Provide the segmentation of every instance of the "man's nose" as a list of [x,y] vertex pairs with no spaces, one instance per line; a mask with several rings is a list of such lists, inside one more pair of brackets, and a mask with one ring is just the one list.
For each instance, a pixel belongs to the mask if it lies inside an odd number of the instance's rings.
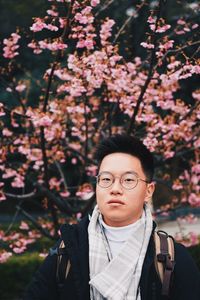
[[110,192],[113,193],[122,193],[123,191],[122,186],[120,182],[120,178],[115,178],[115,179],[111,187],[111,188]]

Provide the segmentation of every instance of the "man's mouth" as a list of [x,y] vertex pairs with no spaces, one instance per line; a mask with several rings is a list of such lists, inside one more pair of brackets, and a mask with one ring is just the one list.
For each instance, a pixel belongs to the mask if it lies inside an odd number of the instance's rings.
[[122,201],[118,199],[112,199],[110,200],[106,203],[111,204],[119,204],[124,205],[126,204]]

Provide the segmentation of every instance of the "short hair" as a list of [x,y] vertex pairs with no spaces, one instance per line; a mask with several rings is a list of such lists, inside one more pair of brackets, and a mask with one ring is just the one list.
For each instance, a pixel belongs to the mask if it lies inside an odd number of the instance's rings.
[[104,157],[110,154],[115,153],[124,153],[129,154],[139,159],[141,163],[142,168],[147,178],[147,180],[151,182],[153,180],[154,170],[154,159],[152,154],[142,142],[137,138],[129,135],[123,134],[116,134],[109,137],[105,138],[97,145],[94,157],[97,161],[98,165],[98,170]]

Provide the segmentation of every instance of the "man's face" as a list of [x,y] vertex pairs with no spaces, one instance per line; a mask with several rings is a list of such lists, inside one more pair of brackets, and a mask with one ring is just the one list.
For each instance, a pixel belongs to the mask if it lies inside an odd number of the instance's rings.
[[123,153],[114,153],[108,155],[104,157],[100,166],[99,173],[105,172],[109,172],[113,174],[115,178],[114,183],[110,187],[106,188],[102,188],[97,183],[96,189],[96,193],[97,203],[101,213],[102,213],[104,221],[107,225],[115,227],[125,226],[135,222],[141,217],[143,209],[144,202],[148,202],[151,198],[154,191],[154,183],[147,183],[139,180],[137,186],[133,189],[126,189],[121,185],[120,180],[121,175],[127,172],[133,172],[137,174],[140,179],[147,180],[143,170],[139,159],[129,154]]

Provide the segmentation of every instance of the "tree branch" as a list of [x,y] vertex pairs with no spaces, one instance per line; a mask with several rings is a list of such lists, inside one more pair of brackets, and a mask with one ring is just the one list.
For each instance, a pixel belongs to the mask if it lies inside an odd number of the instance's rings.
[[8,197],[12,199],[23,200],[28,200],[34,197],[38,196],[38,195],[35,191],[27,194],[19,195],[8,193],[4,193],[6,197]]
[[[46,91],[45,96],[43,108],[43,112],[46,112],[47,107],[48,103],[49,96],[50,94],[50,90],[54,73],[56,67],[61,56],[62,51],[60,49],[57,53],[55,60],[51,69],[51,70],[50,74],[48,78],[48,82]],[[60,38],[62,41],[67,40],[68,37],[71,29],[71,15],[73,7],[75,0],[72,0],[69,6],[69,8],[66,20],[64,30],[63,28],[63,32]],[[66,4],[65,0],[64,3]]]
[[150,82],[153,74],[153,67],[156,57],[156,49],[158,37],[158,34],[156,33],[158,26],[159,21],[161,13],[162,4],[163,0],[160,0],[159,3],[158,11],[156,21],[152,44],[154,45],[154,48],[152,49],[149,70],[146,80],[141,90],[137,103],[130,121],[128,130],[127,131],[128,134],[131,134],[132,131],[134,126],[136,117],[138,113],[140,106],[143,100],[143,97]]
[[101,7],[97,12],[95,15],[96,18],[101,12],[102,12],[108,8],[114,1],[115,0],[111,0],[109,1],[102,6],[99,7]]
[[28,220],[30,220],[35,227],[45,236],[51,239],[57,239],[57,236],[53,237],[54,236],[50,235],[48,231],[44,228],[38,224],[37,220],[24,210],[19,206],[17,205],[16,207],[20,213],[21,212]]
[[145,5],[146,5],[146,0],[144,0],[143,3],[142,2],[139,6],[138,4],[138,9],[130,16],[129,16],[119,30],[115,36],[114,41],[113,39],[113,44],[115,44],[119,37],[123,32],[124,30],[131,20],[137,16],[139,10]]
[[[200,41],[195,41],[197,42],[194,42],[190,44],[188,44],[182,47],[172,50],[167,51],[163,56],[161,60],[162,61],[164,61],[166,57],[170,54],[175,54],[180,52],[190,47],[195,46],[200,44]],[[154,70],[158,67],[158,64],[156,64],[156,67],[155,65]],[[197,51],[199,49],[198,47]]]

